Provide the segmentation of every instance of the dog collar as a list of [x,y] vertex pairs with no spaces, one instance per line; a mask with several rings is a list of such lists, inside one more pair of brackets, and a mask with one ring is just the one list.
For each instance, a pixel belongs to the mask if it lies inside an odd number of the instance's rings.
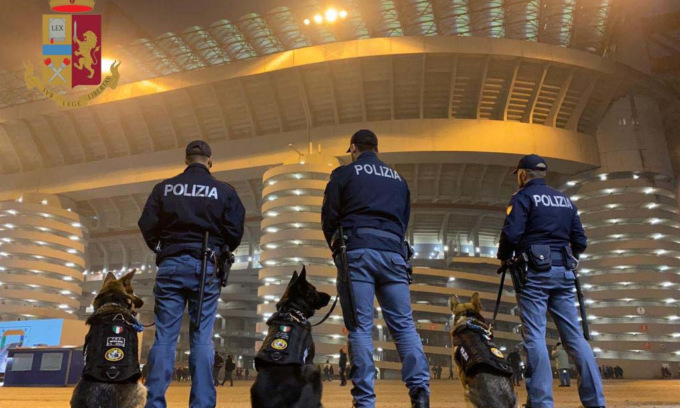
[[307,325],[308,323],[307,317],[300,311],[296,309],[291,308],[287,308],[278,312],[279,317],[283,317],[284,318],[288,317],[293,320],[303,325]]

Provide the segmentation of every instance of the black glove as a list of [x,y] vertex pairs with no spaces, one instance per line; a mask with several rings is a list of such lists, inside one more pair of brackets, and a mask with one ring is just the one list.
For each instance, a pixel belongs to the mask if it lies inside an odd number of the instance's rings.
[[504,272],[514,264],[514,260],[511,258],[501,262],[501,266],[499,268],[498,267],[497,274],[501,274]]

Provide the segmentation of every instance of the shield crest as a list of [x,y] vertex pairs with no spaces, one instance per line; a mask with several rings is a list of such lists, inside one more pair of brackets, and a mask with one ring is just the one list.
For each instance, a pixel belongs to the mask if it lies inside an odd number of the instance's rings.
[[101,81],[101,57],[102,53],[101,44],[101,15],[70,15],[60,14],[58,15],[43,15],[43,51],[42,56],[44,65],[42,77],[45,85],[66,88],[72,88],[79,85],[99,85]]

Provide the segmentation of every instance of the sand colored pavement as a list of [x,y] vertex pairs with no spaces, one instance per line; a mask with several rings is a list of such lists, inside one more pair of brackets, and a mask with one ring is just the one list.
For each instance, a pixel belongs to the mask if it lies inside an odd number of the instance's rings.
[[[605,394],[608,401],[608,408],[625,408],[680,407],[680,380],[620,380],[605,382]],[[6,388],[0,388],[0,408],[67,408],[73,388]],[[461,385],[457,381],[435,380],[432,384],[432,408],[465,408]],[[406,390],[400,381],[377,381],[377,408],[410,408]],[[251,382],[235,382],[235,387],[218,387],[218,408],[249,408],[249,390]],[[338,380],[330,383],[324,382],[324,408],[351,408],[350,387],[340,387]],[[187,383],[173,383],[167,392],[168,408],[184,408],[188,406],[189,387]],[[575,408],[580,406],[576,387],[569,388],[555,388],[556,408]],[[527,397],[523,388],[518,388],[521,402]]]

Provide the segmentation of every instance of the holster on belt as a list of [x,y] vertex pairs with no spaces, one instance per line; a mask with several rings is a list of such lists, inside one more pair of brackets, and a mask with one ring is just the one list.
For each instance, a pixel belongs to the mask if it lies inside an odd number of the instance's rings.
[[509,269],[512,279],[514,289],[516,293],[521,293],[527,281],[528,267],[529,263],[528,260],[528,256],[526,253],[522,253],[517,257],[510,261]]
[[220,280],[221,287],[225,287],[227,285],[230,271],[231,267],[235,260],[235,258],[228,245],[225,244],[220,248],[219,255],[217,259],[217,274]]

